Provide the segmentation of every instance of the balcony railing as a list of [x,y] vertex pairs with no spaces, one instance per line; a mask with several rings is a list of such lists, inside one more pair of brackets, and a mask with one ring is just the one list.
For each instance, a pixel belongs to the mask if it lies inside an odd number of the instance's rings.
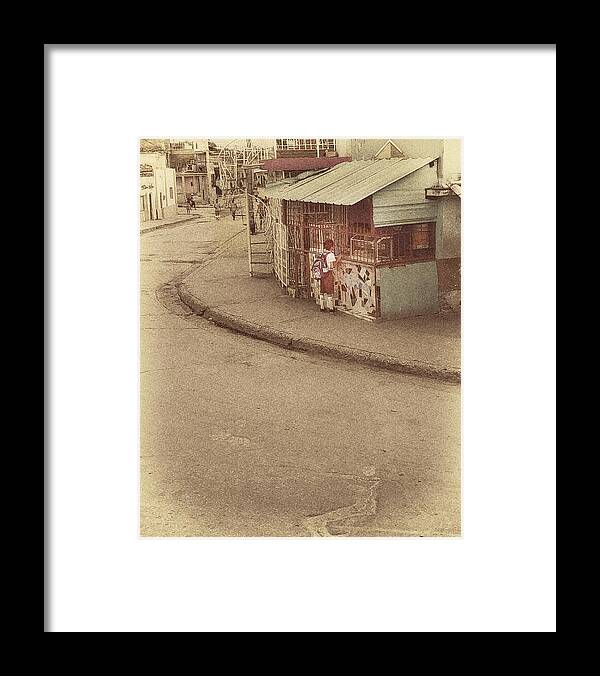
[[388,234],[380,237],[371,235],[354,235],[350,241],[350,250],[348,256],[350,260],[376,265],[380,264],[409,263],[435,260],[435,224],[428,223],[408,226],[399,226]]
[[350,246],[349,259],[353,261],[374,264],[391,260],[391,237],[382,237],[378,238],[362,235],[351,237]]
[[176,165],[175,169],[177,173],[197,173],[206,174],[207,170],[206,165],[194,164],[189,164],[187,165]]

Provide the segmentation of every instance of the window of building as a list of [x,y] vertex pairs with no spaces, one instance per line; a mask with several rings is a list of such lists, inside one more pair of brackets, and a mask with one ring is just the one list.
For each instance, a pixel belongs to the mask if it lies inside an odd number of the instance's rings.
[[335,150],[336,146],[335,139],[276,139],[276,145],[278,150],[317,150],[318,148],[322,150]]
[[431,237],[430,229],[428,224],[419,224],[421,225],[414,226],[411,233],[412,239],[412,250],[421,249],[429,249],[431,245],[430,241]]

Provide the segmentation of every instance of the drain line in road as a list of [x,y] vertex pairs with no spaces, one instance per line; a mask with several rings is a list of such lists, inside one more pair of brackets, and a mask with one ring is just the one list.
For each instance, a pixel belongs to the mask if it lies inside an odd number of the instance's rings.
[[190,307],[183,303],[179,295],[177,288],[184,280],[188,276],[223,255],[225,251],[235,238],[246,231],[242,229],[221,243],[216,249],[215,254],[206,260],[197,263],[188,268],[168,282],[161,284],[155,291],[155,297],[166,309],[178,316],[187,316],[200,313],[192,311]]
[[182,283],[184,279],[196,271],[206,266],[216,259],[222,256],[234,239],[245,232],[245,229],[242,229],[224,241],[219,245],[216,248],[213,256],[209,257],[205,260],[191,267],[175,277],[168,283],[175,286]]

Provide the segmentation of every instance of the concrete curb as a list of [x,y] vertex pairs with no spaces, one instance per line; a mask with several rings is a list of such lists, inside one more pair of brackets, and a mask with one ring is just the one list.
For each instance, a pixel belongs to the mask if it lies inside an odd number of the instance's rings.
[[456,383],[461,383],[461,370],[413,360],[405,360],[392,356],[348,347],[304,337],[296,338],[292,334],[252,322],[226,312],[217,307],[211,307],[189,291],[183,282],[175,285],[180,301],[195,314],[201,316],[219,326],[283,347],[301,352],[314,353],[397,372]]
[[174,227],[176,227],[181,224],[198,218],[198,216],[190,216],[177,221],[146,228],[140,230],[140,235],[144,234],[148,232],[152,232],[160,229],[164,229]]

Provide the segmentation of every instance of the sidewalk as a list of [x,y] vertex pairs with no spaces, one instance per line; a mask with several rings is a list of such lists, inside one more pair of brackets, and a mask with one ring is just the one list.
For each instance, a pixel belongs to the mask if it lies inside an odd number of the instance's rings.
[[446,314],[406,318],[372,323],[341,313],[321,313],[314,300],[292,299],[280,286],[274,276],[249,277],[244,235],[235,238],[227,251],[193,271],[177,284],[177,290],[182,301],[195,312],[219,325],[295,350],[318,353],[388,369],[456,382],[460,382],[460,315]]
[[203,205],[194,210],[192,210],[190,214],[186,213],[185,208],[178,209],[178,215],[171,218],[145,221],[140,224],[140,234],[174,226],[184,222],[204,217],[210,212],[212,214],[212,208]]

